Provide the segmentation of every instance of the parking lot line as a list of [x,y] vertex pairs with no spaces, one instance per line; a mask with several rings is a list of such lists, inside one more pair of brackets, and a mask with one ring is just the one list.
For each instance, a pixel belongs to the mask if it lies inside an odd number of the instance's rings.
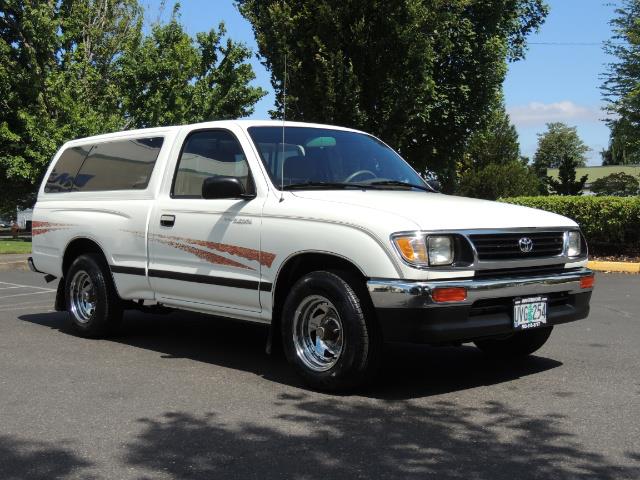
[[24,302],[9,304],[0,304],[0,307],[5,310],[9,309],[13,309],[17,307],[32,306],[34,305],[39,306],[49,306],[50,302],[46,304],[42,305],[43,304],[39,303],[37,303],[42,301],[40,300],[35,304],[31,302]]
[[16,294],[12,295],[0,296],[0,300],[8,298],[33,295],[42,294],[52,293],[56,291],[54,290],[46,290],[48,291],[43,291],[27,293]]
[[29,285],[24,285],[12,283],[4,282],[0,282],[0,285],[8,285],[16,287],[23,287],[41,290],[51,291],[55,291],[55,289],[53,289]]
[[0,290],[16,289],[21,288],[30,288],[32,287],[20,286],[11,286],[7,287],[0,287]]

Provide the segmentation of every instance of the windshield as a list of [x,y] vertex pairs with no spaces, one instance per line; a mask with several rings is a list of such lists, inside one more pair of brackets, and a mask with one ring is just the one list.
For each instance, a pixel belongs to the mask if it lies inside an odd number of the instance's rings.
[[269,126],[267,127],[250,127],[248,131],[258,150],[273,183],[279,190],[282,184],[286,189],[301,188],[343,188],[351,186],[361,188],[416,188],[428,190],[420,176],[394,151],[372,136],[360,133],[338,130],[307,127],[285,127],[283,144],[283,127]]

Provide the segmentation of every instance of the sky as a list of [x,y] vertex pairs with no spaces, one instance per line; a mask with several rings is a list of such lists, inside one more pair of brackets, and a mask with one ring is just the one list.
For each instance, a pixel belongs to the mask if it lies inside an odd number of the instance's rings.
[[[600,88],[602,81],[601,76],[612,59],[603,52],[602,43],[611,36],[609,21],[619,0],[547,0],[551,12],[539,32],[529,37],[529,48],[525,59],[510,64],[504,87],[507,110],[518,131],[522,154],[532,158],[536,149],[538,134],[545,131],[545,123],[560,121],[576,127],[581,138],[591,149],[588,155],[588,165],[601,165],[600,151],[608,145],[609,130],[603,120],[605,116]],[[257,48],[250,24],[239,14],[232,0],[181,0],[181,20],[189,34],[208,30],[221,21],[225,22],[230,37],[247,45],[256,53]],[[256,57],[251,62],[256,73],[255,83],[270,93],[257,104],[252,118],[269,118],[268,111],[273,108],[274,98],[268,73]],[[147,23],[169,18],[174,1],[168,0],[163,12],[160,6],[163,0],[142,0]]]

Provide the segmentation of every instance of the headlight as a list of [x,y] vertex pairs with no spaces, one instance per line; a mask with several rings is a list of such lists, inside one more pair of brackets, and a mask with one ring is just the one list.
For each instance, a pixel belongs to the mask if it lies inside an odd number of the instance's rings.
[[576,231],[568,231],[567,248],[567,255],[570,257],[578,257],[581,253],[581,237],[580,232]]
[[426,237],[421,233],[406,235],[400,235],[393,237],[393,241],[398,251],[405,261],[416,266],[434,266],[449,265],[453,263],[454,257],[453,238],[450,236],[439,235]]
[[449,265],[453,263],[454,256],[452,236],[429,236],[427,240],[428,245],[427,246],[429,261],[429,265]]

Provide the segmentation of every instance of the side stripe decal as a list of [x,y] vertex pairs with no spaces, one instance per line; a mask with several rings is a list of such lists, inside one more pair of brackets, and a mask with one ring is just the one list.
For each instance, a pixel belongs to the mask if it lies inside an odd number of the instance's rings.
[[143,268],[134,267],[120,266],[116,266],[110,265],[110,268],[113,274],[114,273],[129,274],[133,275],[144,276],[145,274],[145,269]]
[[[272,284],[268,282],[260,282],[249,280],[234,279],[230,278],[186,273],[161,270],[150,269],[148,273],[149,277],[169,279],[205,284],[231,287],[269,292],[272,290]],[[145,276],[145,268],[114,266],[110,266],[112,272],[126,274]]]

